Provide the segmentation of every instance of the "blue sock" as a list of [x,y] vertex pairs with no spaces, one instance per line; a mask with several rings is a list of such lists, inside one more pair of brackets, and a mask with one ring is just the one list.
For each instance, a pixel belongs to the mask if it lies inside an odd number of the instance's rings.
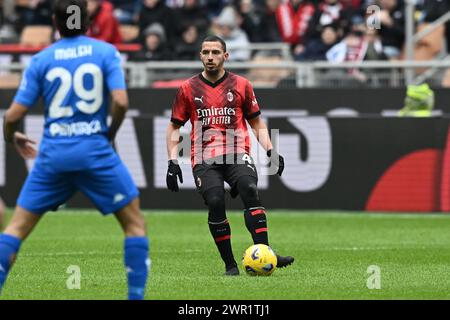
[[125,264],[127,272],[128,288],[128,300],[143,300],[144,298],[147,278],[150,267],[149,250],[149,240],[145,237],[129,237],[125,239],[125,248],[124,252],[125,256]]
[[21,240],[13,236],[5,234],[0,234],[0,292],[6,280],[9,271],[11,266],[11,260],[12,256],[18,252],[21,244]]

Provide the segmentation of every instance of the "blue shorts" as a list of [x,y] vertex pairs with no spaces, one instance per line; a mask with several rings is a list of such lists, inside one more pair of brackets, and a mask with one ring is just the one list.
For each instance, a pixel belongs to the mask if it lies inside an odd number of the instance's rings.
[[56,210],[61,205],[67,202],[73,195],[78,190],[85,194],[103,214],[115,213],[130,203],[139,193],[127,169],[118,156],[114,154],[115,161],[109,161],[105,165],[92,168],[73,171],[58,170],[58,166],[43,164],[43,161],[36,161],[32,170],[28,176],[17,201],[17,205],[35,214],[42,214],[51,210]]

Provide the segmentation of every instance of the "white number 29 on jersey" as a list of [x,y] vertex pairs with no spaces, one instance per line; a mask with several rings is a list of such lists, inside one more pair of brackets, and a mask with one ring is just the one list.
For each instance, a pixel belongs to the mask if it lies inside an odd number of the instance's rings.
[[[71,106],[63,106],[63,101],[71,90],[72,84],[75,94],[81,99],[76,104],[77,108],[84,113],[88,114],[92,114],[98,111],[103,102],[103,75],[102,70],[96,65],[91,63],[87,63],[79,66],[72,77],[71,73],[66,69],[61,67],[57,67],[50,70],[46,75],[46,79],[51,82],[60,79],[61,83],[49,107],[49,117],[54,118],[70,117],[74,113]],[[93,79],[93,87],[89,90],[85,88],[83,80],[85,75],[91,75]]]

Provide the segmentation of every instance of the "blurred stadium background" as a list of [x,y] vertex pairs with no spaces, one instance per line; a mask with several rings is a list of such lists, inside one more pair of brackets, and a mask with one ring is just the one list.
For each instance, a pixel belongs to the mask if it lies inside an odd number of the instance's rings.
[[[206,34],[218,34],[226,40],[231,55],[226,68],[249,78],[253,84],[265,117],[272,129],[281,129],[275,140],[287,163],[286,174],[281,177],[264,176],[267,165],[259,149],[253,148],[254,157],[259,160],[260,186],[265,205],[270,208],[293,209],[429,212],[450,211],[450,135],[448,119],[450,95],[450,61],[447,46],[450,40],[450,1],[428,0],[208,0],[88,0],[92,22],[88,35],[116,44],[122,55],[131,97],[131,109],[118,138],[118,150],[130,169],[142,193],[143,208],[152,209],[199,209],[204,207],[196,193],[188,161],[182,166],[187,176],[176,202],[165,186],[166,161],[164,136],[171,104],[176,89],[181,82],[202,69],[197,57],[201,40]],[[20,82],[22,72],[33,54],[58,39],[51,22],[51,0],[1,0],[0,36],[0,98],[3,111],[7,108]],[[32,162],[23,163],[13,150],[0,141],[0,193],[9,207],[13,206],[18,193]],[[34,109],[24,124],[26,133],[38,140],[42,131],[42,107]],[[68,207],[89,207],[88,201],[77,195]],[[241,203],[229,202],[231,208],[238,209]]]

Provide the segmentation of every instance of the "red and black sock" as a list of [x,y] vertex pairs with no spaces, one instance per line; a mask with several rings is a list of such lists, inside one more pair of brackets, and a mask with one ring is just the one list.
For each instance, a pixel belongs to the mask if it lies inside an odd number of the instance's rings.
[[268,236],[268,232],[266,216],[264,207],[253,207],[255,208],[250,208],[246,210],[244,215],[245,219],[245,223],[247,228],[251,234],[254,242],[254,244],[262,244],[269,245]]
[[225,208],[225,197],[224,195],[225,191],[223,187],[215,187],[206,191],[203,196],[208,207],[208,222],[210,231],[213,237],[227,269],[237,265],[233,256],[231,244],[231,231],[230,226],[226,217]]
[[213,237],[222,258],[225,264],[227,269],[237,265],[233,255],[231,244],[231,229],[227,219],[223,221],[217,223],[208,221],[210,231]]

